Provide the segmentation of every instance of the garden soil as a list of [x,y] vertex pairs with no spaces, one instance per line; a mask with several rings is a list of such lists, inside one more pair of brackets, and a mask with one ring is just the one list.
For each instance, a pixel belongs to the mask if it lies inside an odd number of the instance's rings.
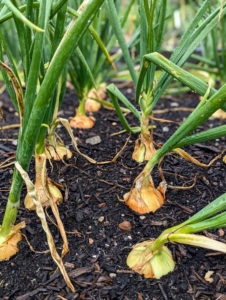
[[[48,163],[48,176],[60,185],[65,199],[58,209],[68,237],[70,252],[64,257],[63,261],[76,291],[72,294],[49,253],[39,253],[48,250],[46,238],[39,219],[35,212],[26,210],[22,204],[26,193],[25,185],[22,191],[21,202],[17,222],[26,221],[26,228],[22,230],[25,237],[19,244],[20,251],[9,260],[0,263],[0,299],[33,300],[61,299],[104,300],[116,299],[121,300],[157,300],[226,299],[226,258],[224,254],[199,248],[171,243],[168,246],[176,263],[175,271],[158,280],[145,278],[129,269],[126,264],[126,258],[133,245],[144,240],[156,238],[165,229],[184,221],[220,195],[226,192],[226,169],[221,157],[208,168],[199,167],[172,153],[165,156],[162,168],[165,179],[169,185],[166,195],[166,202],[155,214],[137,215],[120,200],[131,187],[134,180],[145,165],[134,162],[131,157],[137,135],[122,134],[110,136],[123,129],[114,111],[102,108],[95,116],[96,120],[94,128],[87,130],[73,129],[80,151],[98,162],[109,161],[121,150],[128,139],[128,143],[116,161],[108,164],[91,164],[74,149],[67,131],[61,125],[57,130],[58,135],[73,152],[73,156],[69,161]],[[190,93],[183,95],[165,97],[156,105],[154,139],[157,148],[161,146],[198,103],[197,95]],[[18,128],[0,130],[0,137],[0,222],[2,220],[12,179],[13,165],[2,167],[6,160],[13,163],[15,156]],[[187,151],[202,162],[207,164],[225,149],[225,138],[187,147]],[[19,119],[6,93],[0,96],[1,106],[4,116],[1,121],[1,126],[18,124]],[[74,115],[77,102],[74,91],[68,89],[59,116],[67,119]],[[62,249],[62,240],[58,229],[54,224],[51,211],[47,208],[47,219],[59,254]],[[224,228],[201,234],[226,243],[226,233]],[[225,120],[212,118],[195,132],[222,124]],[[156,166],[152,174],[156,187],[161,180],[160,172]],[[122,90],[132,101],[134,97],[134,90],[128,86]],[[131,226],[131,230],[121,230],[118,225],[127,220]],[[32,161],[29,171],[30,178],[34,180],[34,161]],[[127,117],[131,125],[137,125],[137,121],[130,113]],[[98,136],[96,145],[91,145],[87,139]]]

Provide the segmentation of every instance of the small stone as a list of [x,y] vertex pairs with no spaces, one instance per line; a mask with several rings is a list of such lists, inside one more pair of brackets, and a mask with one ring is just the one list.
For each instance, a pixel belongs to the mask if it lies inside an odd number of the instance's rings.
[[119,228],[123,230],[127,231],[132,229],[132,226],[130,222],[128,221],[124,221],[119,224],[118,225]]
[[17,146],[18,142],[19,141],[15,140],[11,142],[13,143],[12,144],[15,146]]
[[162,128],[163,132],[169,132],[169,128],[166,126],[165,126]]
[[74,269],[75,267],[75,265],[74,264],[69,262],[65,262],[64,265],[66,268]]
[[178,107],[180,105],[176,102],[173,102],[169,105],[172,107]]
[[126,170],[122,168],[120,169],[120,173],[121,173],[125,175],[126,175]]
[[59,178],[59,183],[65,182],[64,181],[64,179],[62,177],[60,180]]
[[128,241],[133,239],[132,238],[129,234],[129,236],[125,236],[124,239],[124,241]]
[[143,220],[147,217],[143,216],[138,217],[142,220]]
[[166,220],[165,219],[162,223],[164,227],[168,227],[168,221]]
[[88,144],[95,145],[101,143],[101,139],[100,136],[93,136],[93,137],[86,139],[85,143],[86,142]]
[[104,216],[102,216],[98,218],[98,220],[99,222],[103,222],[104,220]]
[[206,273],[204,277],[205,281],[212,283],[214,280],[211,276],[214,274],[214,271],[210,271],[206,272]]
[[99,176],[99,178],[102,174],[102,172],[98,170],[97,172],[97,176]]
[[111,278],[115,278],[117,275],[114,273],[110,273],[109,276]]
[[118,124],[116,122],[112,122],[112,125],[115,126]]
[[218,231],[218,235],[221,237],[224,236],[224,230],[223,229],[219,229]]
[[89,238],[89,244],[91,244],[91,246],[94,242],[95,241],[91,238]]

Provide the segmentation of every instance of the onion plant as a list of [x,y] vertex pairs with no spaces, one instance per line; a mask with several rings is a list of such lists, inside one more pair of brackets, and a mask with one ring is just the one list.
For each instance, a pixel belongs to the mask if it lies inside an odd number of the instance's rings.
[[[139,129],[141,133],[139,139],[135,144],[135,149],[132,157],[139,162],[150,159],[155,152],[153,141],[152,132],[149,132],[149,122],[154,106],[171,82],[174,76],[165,70],[157,81],[155,79],[156,64],[146,61],[145,55],[152,52],[159,52],[161,48],[161,43],[164,38],[164,27],[167,17],[167,1],[140,1],[140,25],[139,29],[140,51],[140,63],[144,65],[146,72],[140,72],[137,78],[134,66],[129,54],[122,32],[112,0],[107,0],[106,5],[109,19],[114,27],[115,32],[123,52],[125,60],[131,74],[136,91],[136,103],[139,104],[139,110],[112,84],[106,88],[114,105],[118,116],[124,128],[129,132],[136,133],[137,129],[134,130],[128,123],[119,106],[118,99],[129,109],[138,120],[140,124]],[[203,39],[218,23],[218,17],[221,10],[220,6],[213,11],[209,11],[210,0],[205,0],[178,44],[170,58],[170,61],[181,68]],[[222,18],[225,14],[225,6],[224,4],[221,14]],[[161,65],[162,57],[159,57],[159,65]]]
[[[141,143],[136,142],[133,157],[139,161],[145,160],[149,160],[143,171],[136,179],[129,193],[124,195],[124,200],[132,209],[141,214],[155,211],[164,204],[165,197],[166,185],[163,181],[156,190],[150,175],[152,169],[166,153],[174,149],[179,142],[206,120],[214,112],[219,108],[225,106],[225,101],[224,94],[225,88],[224,86],[218,91],[210,87],[200,79],[185,71],[181,67],[206,35],[216,26],[220,11],[222,18],[226,12],[226,4],[221,8],[220,6],[212,12],[208,12],[210,1],[206,0],[203,4],[177,46],[169,60],[157,53],[145,54],[142,59],[141,68],[138,79],[134,78],[134,82],[136,89],[136,103],[139,104],[140,111],[126,99],[126,97],[112,84],[106,88],[116,109],[116,111],[125,129],[129,132],[137,132],[130,127],[119,106],[118,99],[137,117],[140,122],[141,138],[140,136]],[[191,115],[178,129],[174,135],[157,151],[148,151],[153,148],[153,143],[144,136],[148,136],[148,127],[149,117],[155,105],[160,97],[171,82],[173,78],[179,81],[192,90],[204,97],[200,104]],[[154,71],[157,65],[163,71],[157,83],[154,80]],[[121,33],[119,25],[115,27],[119,34]],[[148,14],[145,10],[143,15]],[[111,1],[109,0],[109,9]]]
[[180,224],[164,230],[157,239],[145,241],[134,246],[127,259],[128,266],[140,274],[143,274],[145,278],[154,278],[158,279],[174,270],[175,264],[171,252],[165,245],[166,244],[172,242],[181,243],[197,247],[201,247],[226,253],[226,244],[201,235],[196,235],[196,233],[205,230],[216,229],[226,227],[226,194],[223,194],[200,211],[184,222]]
[[[100,107],[100,103],[104,103],[104,101],[94,101],[95,98],[102,100],[106,98],[106,90],[105,92],[106,83],[116,75],[115,63],[120,59],[121,55],[119,52],[111,57],[109,53],[115,45],[116,41],[116,37],[113,32],[111,24],[107,18],[105,9],[101,9],[95,17],[89,32],[86,33],[71,57],[68,64],[68,70],[72,84],[75,88],[79,101],[79,105],[76,111],[76,116],[70,119],[70,126],[76,128],[89,128],[93,127],[95,120],[92,116],[86,116],[86,112],[93,112],[98,111]],[[121,26],[123,27],[127,19],[129,11],[135,0],[131,0],[121,22]],[[117,13],[120,13],[121,1],[115,1],[114,5],[114,9],[116,9]],[[75,10],[70,9],[69,13],[77,15]],[[82,1],[76,1],[77,5]]]
[[[218,128],[211,131],[211,136],[206,132],[189,137],[185,137],[196,129],[200,125],[204,122],[218,109],[224,106],[226,99],[226,85],[223,86],[217,91],[213,88],[208,87],[208,85],[202,81],[176,65],[166,59],[157,53],[153,53],[144,56],[144,63],[141,70],[141,78],[145,76],[146,69],[147,69],[150,62],[154,63],[176,78],[182,83],[186,85],[191,89],[203,96],[202,100],[199,104],[184,122],[179,127],[176,131],[150,159],[140,174],[136,179],[134,185],[130,191],[130,192],[124,195],[124,199],[128,205],[138,213],[147,213],[151,211],[154,211],[160,207],[164,202],[165,183],[161,183],[158,189],[154,189],[150,173],[155,166],[165,154],[176,148],[218,137],[224,135],[224,127],[222,132]],[[138,82],[138,94],[140,86]]]
[[[16,73],[14,74],[17,78],[15,91],[17,96],[11,97],[20,116],[21,125],[18,138],[18,143],[16,155],[16,160],[23,169],[27,171],[33,154],[35,149],[35,156],[39,158],[44,151],[44,143],[46,131],[46,125],[49,125],[52,119],[57,97],[57,88],[60,83],[60,77],[64,74],[67,61],[78,44],[84,33],[88,28],[92,20],[104,1],[102,0],[90,0],[83,12],[78,17],[72,19],[65,33],[65,18],[67,10],[67,1],[61,0],[56,2],[52,1],[39,1],[38,6],[36,6],[37,12],[33,10],[33,1],[27,1],[24,14],[17,8],[16,1],[4,0],[1,9],[1,20],[7,20],[12,14],[17,29],[19,40],[19,44],[26,87],[25,93],[21,90],[20,81]],[[11,233],[15,231],[13,226],[16,220],[18,210],[20,203],[20,197],[23,180],[18,170],[14,169],[13,177],[5,213],[0,231],[0,243],[1,251],[4,251],[4,247],[7,243],[7,239]],[[2,37],[1,42],[0,58],[3,62],[3,54],[7,55],[12,69],[16,69],[5,41]],[[50,41],[49,34],[51,31],[51,25],[54,26],[53,31],[52,48],[45,45]],[[9,91],[12,91],[7,76],[6,69],[2,69]],[[56,22],[50,22],[50,21],[56,14]],[[18,97],[17,91],[22,91]],[[35,22],[38,14],[37,25]]]

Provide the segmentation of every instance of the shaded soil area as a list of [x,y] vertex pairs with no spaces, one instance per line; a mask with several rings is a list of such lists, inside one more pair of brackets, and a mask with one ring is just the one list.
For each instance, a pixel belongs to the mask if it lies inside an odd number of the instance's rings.
[[[91,164],[74,150],[68,134],[62,126],[56,131],[73,152],[73,157],[67,162],[53,162],[53,168],[48,165],[48,176],[63,186],[64,202],[58,208],[67,233],[70,251],[63,260],[76,291],[75,295],[69,290],[49,253],[39,253],[48,249],[45,235],[40,221],[35,212],[26,210],[22,203],[18,216],[18,222],[25,220],[26,226],[23,232],[35,252],[31,250],[25,238],[19,243],[20,251],[8,261],[0,262],[0,299],[15,299],[19,300],[32,299],[86,299],[155,300],[226,299],[226,286],[225,255],[215,252],[194,247],[175,244],[168,245],[176,262],[176,270],[160,279],[162,280],[146,279],[130,270],[126,264],[126,258],[133,245],[144,240],[157,237],[165,229],[185,220],[226,191],[225,165],[220,157],[210,168],[202,168],[188,162],[174,154],[170,154],[165,157],[162,167],[166,181],[171,186],[192,186],[195,180],[195,185],[188,189],[168,188],[165,205],[155,213],[141,216],[134,214],[120,199],[131,188],[133,181],[145,165],[138,164],[131,159],[134,143],[137,137],[126,134],[111,136],[111,134],[123,129],[114,111],[103,109],[95,114],[96,124],[92,130],[74,130],[74,134],[77,138],[80,151],[99,162],[111,160],[123,146],[129,136],[129,142],[115,163],[107,164]],[[155,118],[166,120],[155,120],[154,140],[157,148],[170,136],[189,113],[189,109],[195,107],[199,100],[196,95],[189,93],[184,96],[163,98],[156,108]],[[204,163],[208,163],[224,149],[225,138],[218,140],[187,147],[187,151]],[[12,161],[15,154],[18,128],[1,130],[0,137],[0,165],[7,160]],[[12,177],[13,165],[0,168],[0,222],[2,220]],[[0,99],[6,121],[2,119],[1,126],[18,123],[18,119],[7,95],[3,94]],[[73,116],[77,101],[73,91],[68,90],[59,116],[66,118]],[[59,253],[62,248],[62,241],[58,230],[52,222],[52,214],[48,208],[48,222]],[[226,243],[225,229],[202,233],[205,235]],[[222,124],[223,120],[211,119],[198,130],[206,129]],[[132,230],[121,230],[118,225],[125,220],[131,222]],[[98,135],[102,141],[95,145],[87,144],[87,139]],[[152,174],[156,185],[162,180],[156,167]],[[133,100],[133,90],[127,86],[123,92]],[[204,276],[209,271],[213,271],[211,283],[205,280]],[[34,180],[34,163],[32,162],[29,171],[30,178]],[[131,125],[136,125],[138,121],[131,115],[127,115]],[[26,190],[24,186],[21,201],[26,196]]]

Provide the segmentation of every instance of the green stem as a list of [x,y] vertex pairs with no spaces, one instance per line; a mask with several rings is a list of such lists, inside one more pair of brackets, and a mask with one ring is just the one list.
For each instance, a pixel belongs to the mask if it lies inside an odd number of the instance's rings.
[[[30,117],[26,128],[24,128],[23,143],[21,143],[21,134],[19,137],[20,141],[17,143],[22,146],[17,151],[18,156],[17,159],[19,163],[26,172],[28,169],[32,156],[42,122],[48,108],[58,79],[68,59],[74,50],[82,36],[89,26],[89,20],[92,20],[95,15],[102,4],[104,0],[92,0],[81,14],[76,20],[72,21],[71,25],[65,35],[55,53],[52,59],[45,77],[41,85],[33,106],[32,108]],[[4,240],[11,230],[11,227],[15,222],[19,205],[21,189],[22,187],[23,181],[18,171],[14,171],[13,181],[11,187],[6,210],[0,232],[0,243]]]
[[85,105],[86,99],[85,97],[83,98],[79,101],[79,105],[76,113],[76,115],[80,116],[78,115],[82,116],[81,115],[83,116],[86,115],[85,110]]
[[21,189],[23,184],[23,180],[18,172],[15,168],[14,171],[12,183],[10,191],[6,208],[2,224],[0,231],[0,245],[3,243],[9,234],[12,228],[14,223],[15,223],[20,203],[20,197]]
[[142,113],[141,124],[141,134],[149,134],[149,128],[148,130],[149,126],[149,118]]
[[154,242],[154,243],[150,245],[150,249],[152,253],[153,252],[157,250],[162,247],[162,246],[168,242],[168,238],[169,234],[163,234],[165,235],[160,235]]

